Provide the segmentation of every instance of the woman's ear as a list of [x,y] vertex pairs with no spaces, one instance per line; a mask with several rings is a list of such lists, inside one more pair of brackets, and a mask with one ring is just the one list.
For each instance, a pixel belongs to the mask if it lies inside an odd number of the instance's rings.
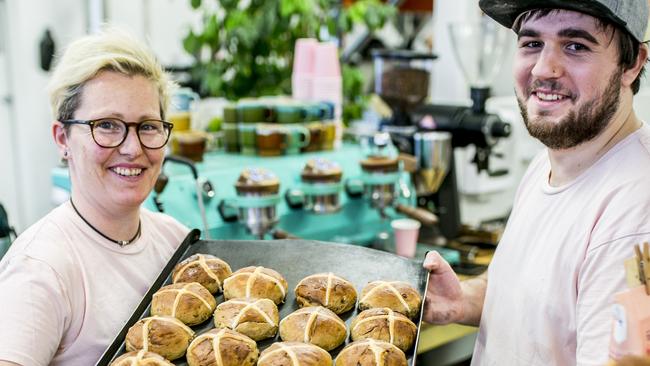
[[58,148],[60,155],[63,160],[67,160],[69,154],[68,145],[68,138],[63,124],[57,120],[52,123],[52,132],[54,140]]

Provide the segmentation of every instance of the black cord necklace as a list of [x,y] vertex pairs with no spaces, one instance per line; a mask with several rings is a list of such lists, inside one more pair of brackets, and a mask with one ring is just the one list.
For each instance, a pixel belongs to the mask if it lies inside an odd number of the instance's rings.
[[141,232],[141,221],[139,221],[138,228],[136,234],[129,240],[124,241],[122,240],[115,240],[109,237],[103,233],[93,226],[90,222],[85,219],[77,209],[71,198],[70,200],[71,204],[74,210],[83,221],[93,230],[104,238],[123,247],[133,242],[140,236]]

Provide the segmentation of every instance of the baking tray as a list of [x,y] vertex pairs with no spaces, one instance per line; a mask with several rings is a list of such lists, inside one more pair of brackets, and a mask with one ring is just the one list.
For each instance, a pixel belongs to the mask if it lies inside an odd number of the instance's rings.
[[[417,324],[416,346],[406,353],[409,365],[414,366],[416,362],[416,349],[419,339],[425,291],[427,287],[428,273],[422,266],[421,262],[401,257],[390,253],[364,247],[344,244],[305,240],[236,241],[232,240],[199,240],[200,230],[193,230],[188,235],[167,264],[121,331],[104,353],[96,365],[107,366],[116,358],[125,352],[125,337],[128,329],[140,319],[149,316],[150,304],[153,294],[163,286],[171,283],[171,273],[175,265],[182,260],[196,253],[205,253],[214,255],[229,263],[233,272],[246,266],[262,266],[276,270],[284,276],[288,284],[288,289],[285,303],[279,306],[280,320],[298,308],[293,290],[300,280],[309,275],[322,272],[333,272],[354,284],[359,295],[362,289],[368,282],[376,280],[390,280],[407,282],[418,290],[423,299]],[[350,342],[349,329],[351,321],[358,313],[358,308],[339,315],[348,328],[348,337],[343,345],[329,352],[334,360],[340,351]],[[211,316],[206,322],[192,327],[197,335],[215,327]],[[260,352],[273,343],[281,340],[278,335],[274,338],[257,342]],[[173,361],[177,365],[187,365],[185,357]],[[218,304],[224,301],[223,294],[219,294],[216,298]]]

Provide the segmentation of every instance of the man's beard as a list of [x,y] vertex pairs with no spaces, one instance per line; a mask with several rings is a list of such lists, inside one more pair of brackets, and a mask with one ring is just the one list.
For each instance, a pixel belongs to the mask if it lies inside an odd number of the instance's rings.
[[[525,124],[531,136],[535,137],[547,147],[556,150],[572,148],[591,140],[600,134],[609,123],[618,108],[620,100],[620,83],[623,72],[619,70],[611,77],[607,87],[603,93],[585,104],[577,110],[573,110],[565,117],[556,124],[546,121],[543,115],[531,121],[528,115],[525,102],[517,95],[517,101]],[[531,95],[529,90],[527,95]]]

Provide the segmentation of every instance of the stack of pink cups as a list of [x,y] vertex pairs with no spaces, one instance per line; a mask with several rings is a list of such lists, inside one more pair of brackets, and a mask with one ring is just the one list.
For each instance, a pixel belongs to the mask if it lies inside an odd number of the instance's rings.
[[335,107],[335,117],[339,118],[341,114],[342,94],[342,84],[341,71],[337,48],[335,44],[331,42],[323,42],[318,44],[315,49],[314,64],[314,70],[312,86],[312,99],[316,101],[328,101],[334,103]]
[[314,70],[314,56],[316,47],[318,44],[317,40],[310,38],[303,38],[296,41],[294,53],[294,58],[292,74],[292,95],[294,99],[305,101],[312,101],[312,85]]
[[343,96],[341,72],[337,47],[333,42],[319,42],[315,39],[308,38],[304,39],[298,39],[295,45],[293,70],[292,71],[292,97],[298,100],[311,101],[326,101],[334,104],[334,114],[336,126],[336,132],[335,145],[339,145],[342,137],[342,125],[341,121]]

